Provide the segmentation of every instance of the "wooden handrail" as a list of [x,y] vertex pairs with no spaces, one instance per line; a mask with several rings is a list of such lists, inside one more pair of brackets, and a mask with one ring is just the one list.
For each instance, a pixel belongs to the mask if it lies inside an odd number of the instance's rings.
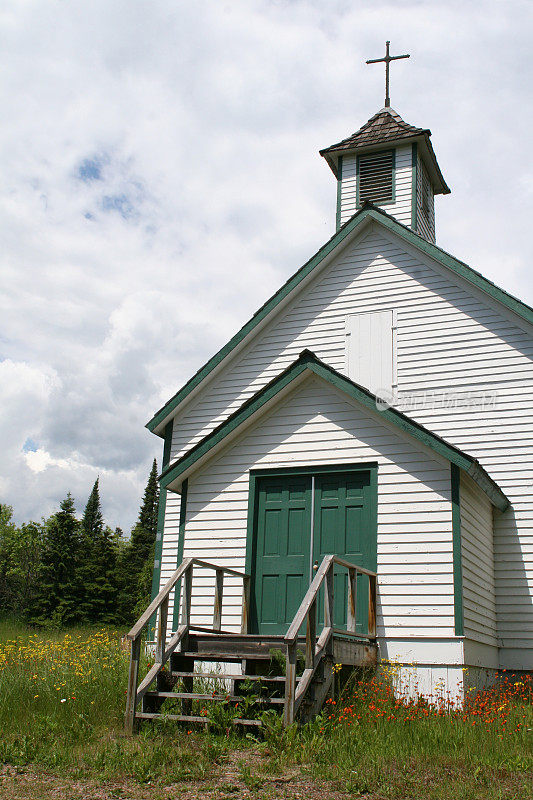
[[[125,721],[126,732],[132,733],[134,728],[136,705],[146,692],[178,645],[185,646],[191,629],[191,611],[193,567],[197,566],[203,569],[211,569],[215,571],[215,591],[212,633],[221,633],[222,614],[223,580],[224,574],[240,578],[243,583],[243,600],[241,633],[247,633],[250,614],[249,606],[250,600],[250,576],[231,568],[215,564],[196,558],[186,558],[175,571],[126,636],[131,642],[131,650]],[[139,668],[141,649],[141,635],[145,627],[158,612],[157,637],[155,649],[155,663],[138,687]],[[170,594],[182,578],[184,579],[182,618],[178,632],[173,635],[167,648],[166,644],[169,602]]]
[[363,574],[374,577],[377,577],[377,573],[347,561],[335,555],[333,557],[335,564],[345,567],[349,569],[355,569],[358,573]]
[[358,566],[343,559],[335,555],[326,555],[317,571],[313,580],[308,589],[284,639],[287,645],[293,642],[298,638],[298,633],[306,618],[310,608],[313,602],[317,597],[323,581],[332,564],[336,564],[358,573],[363,574],[375,579],[377,577],[377,573]]
[[193,559],[189,558],[184,560],[180,566],[172,575],[167,582],[140,617],[130,631],[126,634],[126,638],[135,641],[142,632],[145,626],[151,618],[158,610],[163,601],[169,596],[176,583],[183,575],[190,563]]
[[316,599],[324,578],[335,556],[334,555],[325,556],[312,581],[305,595],[284,639],[286,644],[291,644],[296,641],[299,631],[305,620],[313,601]]
[[[347,635],[355,635],[367,639],[374,639],[376,634],[376,593],[377,573],[354,564],[334,555],[326,555],[323,559],[299,607],[284,639],[287,650],[286,658],[284,726],[291,724],[321,661],[325,657],[333,659],[333,637],[336,632],[334,625],[334,566],[338,565],[348,570],[348,590],[347,631],[341,631]],[[357,634],[357,574],[369,576],[368,634]],[[306,625],[306,643],[305,668],[296,689],[296,657],[298,634],[305,621]],[[318,594],[324,584],[324,625],[317,644],[316,635]]]
[[158,611],[161,604],[170,594],[173,588],[183,575],[187,568],[192,565],[215,570],[240,578],[244,580],[251,577],[245,573],[242,573],[227,567],[213,564],[203,560],[195,558],[186,558],[178,568],[172,575],[156,597],[152,601],[132,628],[126,635],[126,639],[134,640],[139,636],[145,626],[154,614]]

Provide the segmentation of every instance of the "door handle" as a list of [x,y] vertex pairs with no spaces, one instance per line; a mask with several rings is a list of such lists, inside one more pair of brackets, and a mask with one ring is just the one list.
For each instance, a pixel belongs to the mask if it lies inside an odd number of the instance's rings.
[[318,561],[315,561],[313,565],[313,571],[315,571],[315,573],[318,569]]

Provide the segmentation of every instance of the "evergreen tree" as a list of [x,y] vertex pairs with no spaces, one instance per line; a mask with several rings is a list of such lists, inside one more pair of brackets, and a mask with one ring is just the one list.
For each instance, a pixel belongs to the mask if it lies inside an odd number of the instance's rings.
[[116,595],[116,588],[114,583],[115,554],[111,538],[112,532],[104,524],[99,495],[99,478],[97,478],[87,502],[81,522],[81,539],[79,573],[83,597],[80,609],[83,616],[88,622],[108,622],[113,620],[115,615],[114,603]]
[[80,620],[80,584],[77,572],[80,546],[79,523],[75,516],[75,510],[72,497],[69,492],[66,499],[61,502],[59,511],[46,522],[41,562],[37,574],[36,595],[30,615],[30,621],[36,624],[70,625]]
[[157,466],[156,459],[154,459],[145,490],[139,514],[139,519],[132,531],[130,544],[131,550],[130,563],[137,576],[141,572],[154,547],[157,531],[157,525],[159,494],[157,478]]
[[81,524],[83,535],[89,540],[96,538],[102,534],[104,527],[104,523],[101,508],[99,493],[99,478],[97,478],[94,485],[87,502],[82,519]]
[[138,521],[132,531],[130,540],[119,557],[117,563],[117,582],[120,586],[119,599],[116,607],[121,620],[131,622],[139,608],[143,610],[150,602],[151,584],[157,526],[159,491],[157,479],[157,463],[154,459],[141,504]]

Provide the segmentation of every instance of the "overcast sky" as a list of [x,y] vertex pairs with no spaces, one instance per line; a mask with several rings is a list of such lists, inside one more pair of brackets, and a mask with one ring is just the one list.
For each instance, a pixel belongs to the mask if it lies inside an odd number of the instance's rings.
[[395,0],[227,0],[61,0],[6,0],[0,8],[2,92],[1,158],[0,425],[0,501],[14,505],[17,521],[49,515],[70,489],[80,512],[98,474],[106,521],[130,530],[154,455],[160,464],[162,442],[143,428],[149,418],[334,231],[336,186],[333,175],[317,151],[352,133],[383,105],[384,67],[363,63],[384,53],[384,39],[390,39],[393,54],[410,52],[411,58],[391,65],[391,105],[411,124],[431,128],[437,157],[453,194],[437,198],[437,242],[521,299],[533,304],[531,213],[531,0]]

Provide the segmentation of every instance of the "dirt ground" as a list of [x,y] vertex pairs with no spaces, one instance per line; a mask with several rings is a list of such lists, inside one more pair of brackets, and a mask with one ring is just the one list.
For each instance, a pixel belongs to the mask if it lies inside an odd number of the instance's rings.
[[104,781],[66,778],[40,771],[3,766],[0,770],[0,799],[5,800],[237,800],[247,798],[254,800],[338,800],[350,796],[327,783],[310,779],[298,769],[286,770],[283,776],[256,774],[246,784],[239,766],[244,754],[238,752],[216,768],[212,776],[204,781],[190,781],[165,785],[158,783],[140,784],[131,779]]

